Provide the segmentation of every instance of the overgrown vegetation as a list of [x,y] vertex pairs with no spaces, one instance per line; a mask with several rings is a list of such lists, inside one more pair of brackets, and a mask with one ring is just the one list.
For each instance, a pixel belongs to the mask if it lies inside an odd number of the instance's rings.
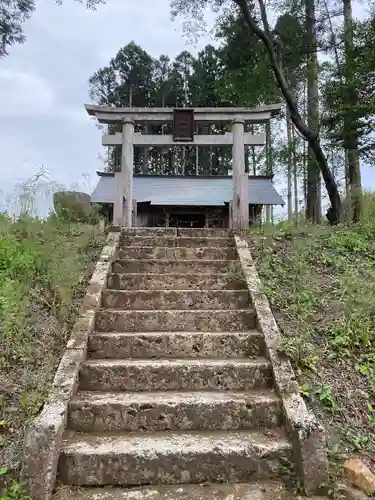
[[104,235],[98,232],[97,226],[62,222],[53,216],[44,221],[25,216],[14,222],[5,215],[0,215],[0,450],[0,484],[3,488],[1,500],[19,500],[23,499],[22,486],[9,476],[16,477],[22,452],[22,441],[25,425],[39,413],[49,391],[50,385],[67,341],[68,334],[76,317],[77,308],[93,266],[102,246]]
[[323,419],[330,433],[330,456],[335,463],[349,453],[360,452],[363,459],[373,466],[375,460],[375,193],[365,195],[365,213],[363,219],[355,225],[340,225],[334,229],[326,225],[295,225],[283,222],[274,228],[255,229],[250,235],[252,247],[258,270],[274,313],[285,338],[279,351],[290,358],[299,377],[301,394]]
[[90,194],[74,191],[56,191],[53,197],[55,213],[59,220],[65,222],[85,223],[92,224],[99,223],[100,215],[100,208],[98,204],[93,205],[90,201]]

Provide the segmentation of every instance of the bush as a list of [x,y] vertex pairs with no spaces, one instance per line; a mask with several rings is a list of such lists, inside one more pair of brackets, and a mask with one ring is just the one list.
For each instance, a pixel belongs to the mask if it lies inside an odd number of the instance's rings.
[[22,450],[22,439],[24,426],[39,413],[48,394],[51,382],[65,347],[68,335],[75,320],[78,306],[95,261],[102,247],[104,237],[95,226],[84,224],[69,224],[55,218],[43,221],[23,215],[16,223],[5,216],[0,216],[0,468],[17,471]]
[[71,191],[60,191],[55,193],[54,194],[53,199],[55,212],[58,219],[67,222],[77,222],[94,224],[99,222],[99,209],[95,206],[91,205],[90,196],[86,193]]

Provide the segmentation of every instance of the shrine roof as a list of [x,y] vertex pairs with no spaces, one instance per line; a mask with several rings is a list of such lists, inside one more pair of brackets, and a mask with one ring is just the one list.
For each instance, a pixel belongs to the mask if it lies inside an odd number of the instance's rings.
[[[232,176],[183,176],[173,175],[169,176],[149,175],[134,175],[133,182],[133,199],[139,202],[149,202],[153,205],[204,206],[223,206],[232,199]],[[284,205],[284,201],[274,187],[271,176],[249,176],[248,181],[249,204],[272,205]],[[115,199],[116,184],[114,174],[105,172],[97,172],[100,178],[98,183],[91,195],[91,203],[113,203]]]

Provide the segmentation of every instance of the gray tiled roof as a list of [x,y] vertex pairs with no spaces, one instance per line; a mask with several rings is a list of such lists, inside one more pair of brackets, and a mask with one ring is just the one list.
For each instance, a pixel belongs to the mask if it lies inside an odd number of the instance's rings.
[[[148,176],[134,176],[133,183],[133,198],[138,202],[150,202],[155,205],[181,205],[220,206],[232,200],[232,177],[212,176],[208,177],[202,176]],[[249,204],[276,205],[284,205],[284,201],[274,187],[271,178],[263,177],[250,177],[248,181],[249,191]],[[113,203],[115,198],[115,179],[113,175],[98,173],[100,177],[99,181],[91,196],[91,201],[99,203]]]

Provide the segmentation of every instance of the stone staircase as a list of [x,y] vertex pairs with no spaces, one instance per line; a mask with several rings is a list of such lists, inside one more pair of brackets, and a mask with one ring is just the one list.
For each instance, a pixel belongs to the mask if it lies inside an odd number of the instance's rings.
[[292,448],[282,429],[281,402],[274,392],[271,365],[266,358],[263,337],[256,328],[256,322],[245,283],[233,275],[237,257],[234,239],[225,230],[164,230],[140,229],[134,234],[122,233],[118,252],[102,298],[102,308],[97,312],[95,333],[89,337],[88,358],[81,371],[79,389],[69,408],[68,426],[60,456],[58,477],[63,486],[59,498],[95,500],[180,499],[255,499],[264,494],[257,483],[281,479],[290,465]]

